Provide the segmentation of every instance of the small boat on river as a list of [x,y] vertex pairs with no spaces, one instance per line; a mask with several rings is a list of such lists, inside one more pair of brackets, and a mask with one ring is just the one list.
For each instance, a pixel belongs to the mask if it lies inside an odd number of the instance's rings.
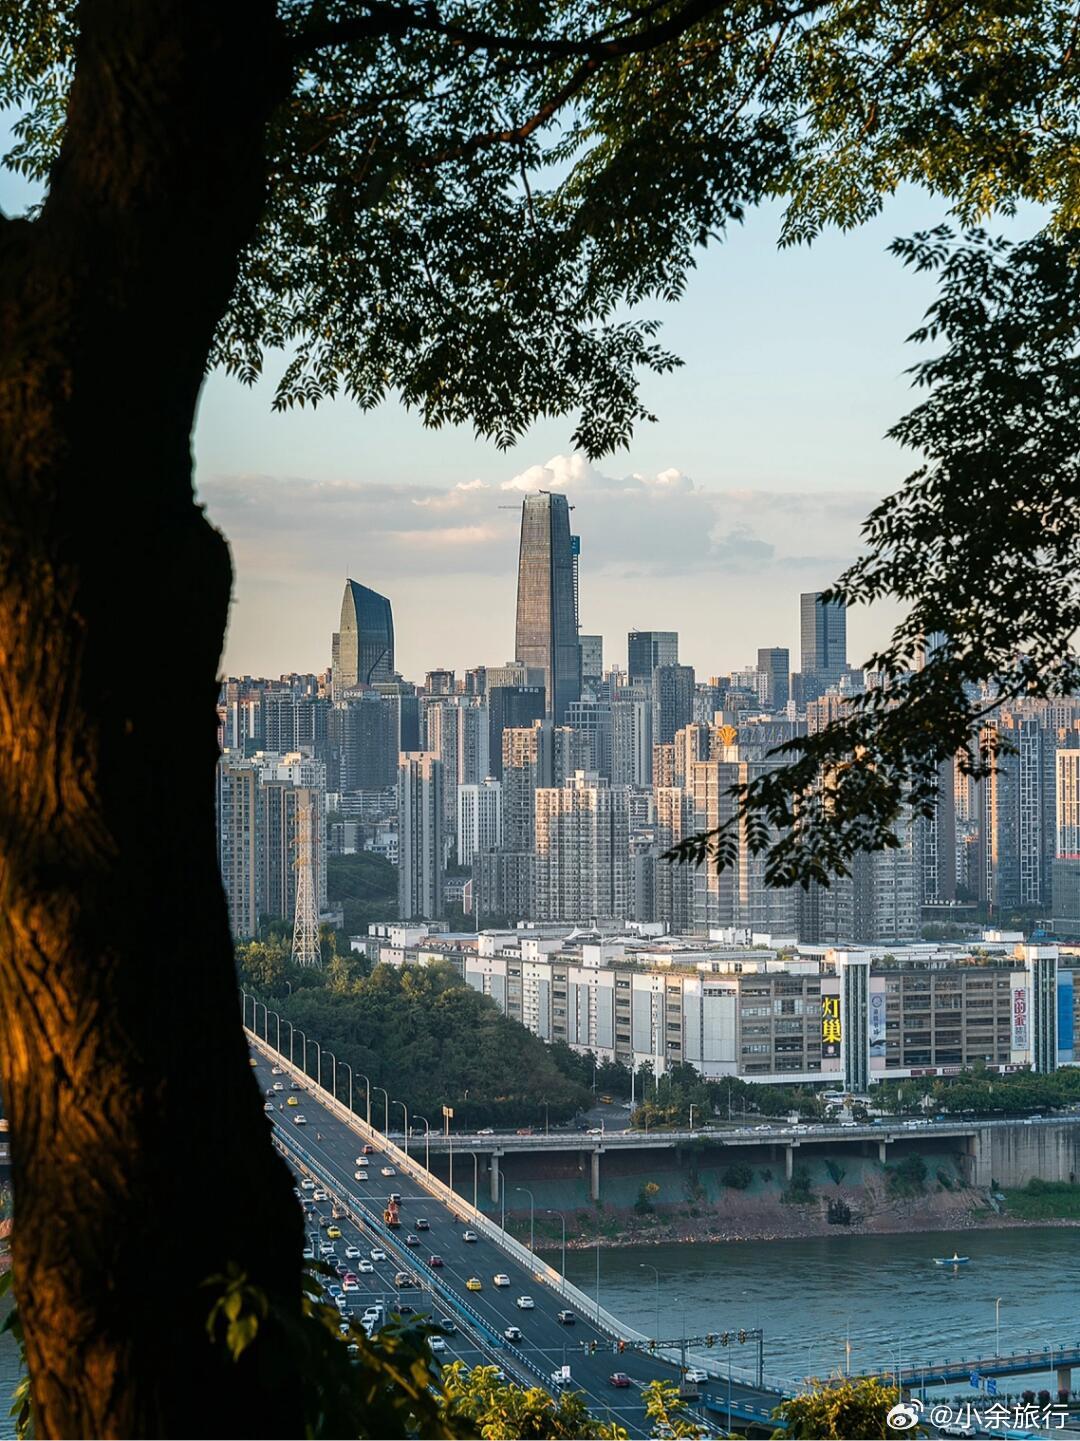
[[966,1256],[961,1256],[954,1252],[953,1257],[935,1257],[934,1260],[935,1265],[942,1266],[958,1266],[970,1263],[970,1257]]

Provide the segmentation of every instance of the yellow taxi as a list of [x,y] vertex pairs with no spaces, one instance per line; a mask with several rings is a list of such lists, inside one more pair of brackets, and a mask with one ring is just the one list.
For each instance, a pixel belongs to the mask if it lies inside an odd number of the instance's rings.
[[296,1107],[299,1103],[299,1099],[295,1096],[289,1096],[287,1099],[287,1104],[291,1107]]
[[469,1291],[478,1292],[483,1289],[482,1282],[479,1277],[473,1276],[466,1281],[466,1286]]
[[332,1240],[336,1239],[340,1239],[342,1234],[339,1228],[335,1225],[331,1225],[327,1230],[327,1237]]

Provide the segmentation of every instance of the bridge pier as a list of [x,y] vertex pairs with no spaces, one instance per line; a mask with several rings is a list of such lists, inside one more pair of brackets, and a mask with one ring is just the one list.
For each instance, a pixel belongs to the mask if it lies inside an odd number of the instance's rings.
[[500,1170],[499,1157],[501,1153],[493,1151],[490,1157],[490,1195],[492,1203],[497,1205],[500,1198]]
[[591,1152],[590,1183],[590,1199],[594,1202],[598,1202],[600,1198],[600,1150],[598,1146]]
[[883,1165],[885,1165],[887,1157],[887,1141],[883,1139],[878,1142],[878,1156],[879,1162]]
[[785,1179],[790,1182],[793,1178],[793,1168],[794,1146],[784,1146]]
[[1057,1387],[1059,1392],[1071,1393],[1072,1388],[1071,1383],[1071,1378],[1072,1370],[1071,1365],[1066,1365],[1062,1366],[1058,1366],[1056,1371],[1057,1381]]

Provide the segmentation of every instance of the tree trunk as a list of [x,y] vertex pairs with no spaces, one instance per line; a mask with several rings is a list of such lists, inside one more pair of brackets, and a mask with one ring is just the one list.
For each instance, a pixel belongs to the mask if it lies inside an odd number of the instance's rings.
[[192,500],[190,435],[208,347],[264,201],[266,120],[288,88],[270,0],[84,0],[67,130],[44,210],[36,222],[0,222],[0,1004],[3,1016],[0,1081],[12,1127],[15,1287],[27,1342],[38,1436],[267,1436],[303,1434],[297,1368],[271,1321],[238,1363],[206,1333],[216,1276],[234,1262],[283,1316],[299,1315],[301,1222],[285,1168],[272,1151],[241,1035],[232,950],[214,850],[215,695],[231,580],[227,547]]

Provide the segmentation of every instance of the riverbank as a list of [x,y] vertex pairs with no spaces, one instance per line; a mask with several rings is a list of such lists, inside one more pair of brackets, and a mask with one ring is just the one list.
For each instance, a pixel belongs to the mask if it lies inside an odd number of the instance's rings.
[[[567,1215],[567,1250],[636,1246],[806,1240],[829,1237],[959,1233],[991,1230],[1060,1229],[1080,1227],[1080,1217],[1073,1213],[1075,1196],[1059,1197],[1058,1214],[1051,1214],[1050,1197],[1035,1211],[1025,1191],[1009,1192],[1006,1197],[973,1188],[931,1191],[921,1195],[892,1196],[886,1184],[851,1188],[839,1187],[801,1202],[785,1200],[778,1194],[728,1192],[718,1203],[644,1213],[599,1207]],[[545,1246],[557,1240],[545,1229]],[[848,1216],[846,1224],[834,1218]]]

